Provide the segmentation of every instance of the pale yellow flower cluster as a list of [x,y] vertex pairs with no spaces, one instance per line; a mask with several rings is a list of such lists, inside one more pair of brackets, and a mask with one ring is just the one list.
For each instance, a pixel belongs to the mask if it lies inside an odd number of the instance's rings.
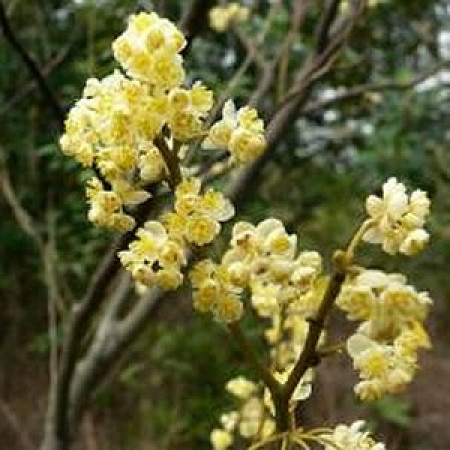
[[432,301],[426,292],[418,292],[411,286],[407,285],[405,277],[399,274],[388,274],[375,270],[367,270],[358,275],[346,284],[337,300],[337,305],[347,313],[349,319],[362,321],[356,333],[348,339],[347,348],[356,369],[358,369],[362,380],[355,386],[355,393],[363,400],[379,399],[383,394],[400,392],[412,379],[417,367],[418,349],[430,347],[428,337],[422,325]]
[[209,19],[211,28],[218,32],[223,32],[227,30],[231,25],[238,23],[247,21],[249,17],[250,13],[249,8],[241,5],[235,2],[232,2],[225,6],[217,6],[211,9],[209,13]]
[[[221,415],[221,428],[214,429],[211,434],[211,442],[214,450],[224,450],[229,448],[233,443],[237,436],[259,442],[272,436],[276,431],[274,406],[268,389],[242,376],[239,376],[228,381],[225,389],[235,398],[238,408]],[[292,406],[298,401],[304,400],[310,396],[311,392],[311,384],[313,376],[312,370],[308,370],[298,385],[292,396]],[[277,380],[282,383],[286,382],[288,376],[288,372],[275,372],[274,375]]]
[[201,246],[211,243],[221,230],[220,222],[228,221],[234,214],[234,208],[230,201],[224,197],[221,193],[211,189],[201,194],[201,183],[199,179],[195,178],[185,178],[177,187],[175,191],[175,198],[174,211],[164,215],[162,219],[171,235],[179,241],[185,241],[190,244]]
[[175,240],[171,239],[165,228],[160,222],[154,221],[149,221],[141,228],[136,233],[137,239],[131,243],[128,250],[119,253],[119,257],[122,263],[131,273],[134,279],[141,284],[147,286],[157,285],[166,290],[171,290],[177,288],[181,283],[183,279],[180,268],[186,264],[186,258],[185,249]]
[[383,194],[381,198],[374,195],[368,197],[366,203],[366,210],[373,224],[363,236],[363,240],[375,244],[381,244],[384,251],[390,254],[402,253],[408,255],[414,255],[421,251],[429,240],[429,235],[423,228],[425,221],[430,209],[430,202],[425,191],[416,190],[409,196],[406,192],[405,186],[394,178],[390,178],[383,186]]
[[185,75],[183,67],[183,61],[180,53],[187,43],[183,35],[170,20],[161,18],[155,13],[141,13],[131,16],[126,31],[115,40],[112,47],[116,59],[131,77],[148,83],[158,91],[164,91],[179,86],[184,80]]
[[297,236],[287,233],[282,222],[277,219],[271,218],[261,222],[256,226],[246,222],[239,222],[234,225],[229,249],[224,255],[222,263],[228,270],[232,279],[238,286],[251,288],[252,294],[252,303],[261,316],[270,316],[279,304],[286,304],[304,294],[311,288],[321,268],[321,259],[319,254],[315,252],[302,252],[297,255]]
[[246,439],[262,440],[272,435],[275,431],[275,423],[270,411],[262,398],[262,387],[242,376],[240,376],[229,381],[226,386],[227,391],[235,398],[239,405],[238,409],[226,413],[221,416],[221,423],[222,427],[213,430],[210,437],[211,443],[214,450],[227,450],[233,443],[237,434]]
[[193,298],[194,308],[200,312],[211,312],[219,320],[227,323],[236,321],[240,319],[243,313],[243,305],[240,299],[239,295],[243,290],[232,283],[228,271],[223,266],[216,264],[208,259],[202,261],[197,264],[190,273],[191,284],[194,289]]
[[214,124],[210,129],[208,136],[203,143],[204,148],[222,149],[230,151],[232,161],[239,164],[243,164],[251,162],[263,153],[266,147],[266,141],[264,135],[264,125],[262,119],[258,118],[258,114],[256,110],[247,106],[241,108],[237,111],[232,100],[228,100],[224,105],[222,113],[222,119]]
[[[202,141],[208,133],[204,122],[213,105],[213,93],[197,81],[190,89],[183,86],[185,75],[181,53],[186,44],[184,36],[171,22],[152,13],[143,12],[130,17],[127,30],[112,43],[114,56],[126,74],[118,70],[100,80],[88,79],[82,97],[71,110],[66,121],[66,132],[61,138],[61,149],[84,166],[94,169],[97,175],[87,182],[86,193],[90,209],[87,218],[98,226],[121,231],[131,231],[136,224],[130,208],[151,198],[148,188],[156,183],[167,182],[175,194],[174,211],[164,214],[162,223],[148,222],[135,233],[137,238],[120,256],[121,260],[137,281],[146,286],[157,285],[165,289],[175,289],[183,280],[182,271],[189,245],[201,246],[211,243],[220,231],[222,223],[234,215],[233,205],[219,193],[211,190],[202,193],[199,179],[182,178],[187,171],[180,165],[186,146],[196,140]],[[229,133],[230,147],[239,161],[249,161],[261,153],[257,148],[264,140],[262,123],[254,109],[242,108],[235,116],[233,128]],[[220,317],[237,316],[236,301],[233,312],[225,308]]]
[[[321,267],[321,258],[317,252],[302,252],[297,255],[297,236],[287,234],[281,221],[274,219],[267,219],[255,226],[247,222],[240,222],[234,225],[230,244],[231,248],[225,253],[220,264],[216,264],[209,260],[199,263],[194,270],[192,278],[194,289],[194,305],[201,311],[212,311],[218,318],[217,308],[226,301],[233,305],[233,311],[243,310],[241,305],[238,309],[239,295],[245,289],[250,291],[252,305],[261,317],[273,318],[280,313],[280,305],[291,305],[292,318],[296,314],[295,310],[299,310],[304,318],[306,314],[311,312],[311,304],[314,297],[306,295],[313,286]],[[240,318],[237,313],[234,318]]]
[[[151,197],[145,192],[148,185],[166,180],[170,175],[167,165],[167,157],[161,151],[161,145],[167,147],[164,151],[173,153],[172,159],[179,162],[182,146],[196,139],[203,140],[208,133],[204,123],[213,103],[213,93],[197,81],[190,89],[182,87],[185,77],[181,52],[186,44],[184,36],[170,21],[160,18],[154,13],[140,13],[130,17],[126,31],[113,42],[114,56],[125,71],[126,75],[118,70],[101,80],[88,79],[82,97],[71,110],[66,121],[66,132],[61,138],[61,148],[65,154],[74,158],[85,167],[93,167],[100,175],[89,182],[87,193],[91,209],[87,217],[97,225],[122,231],[132,230],[134,223],[133,217],[126,212],[127,207],[141,203]],[[228,148],[236,161],[249,162],[260,154],[265,144],[262,121],[258,118],[255,110],[245,107],[226,120],[226,128],[221,120],[211,128],[211,136],[217,136],[217,130],[228,128],[228,138],[222,142]],[[199,245],[211,240],[215,212],[203,215],[203,222],[189,221],[198,225],[195,230],[202,235],[193,237],[193,241]],[[216,194],[205,193],[204,203],[211,203],[207,208],[215,208],[213,204],[221,201]]]
[[[166,165],[154,141],[166,124],[175,139],[186,141],[202,134],[203,119],[212,106],[212,93],[197,82],[190,90],[179,87],[184,78],[184,73],[173,82],[164,82],[156,69],[154,75],[143,76],[139,71],[136,61],[142,61],[142,54],[151,50],[143,44],[158,38],[164,39],[158,52],[152,52],[152,63],[158,67],[161,59],[178,67],[181,63],[181,56],[172,54],[182,48],[178,42],[182,36],[171,23],[154,15],[142,13],[131,17],[128,29],[113,45],[117,59],[124,65],[132,79],[117,71],[101,80],[93,79],[88,80],[81,100],[72,108],[66,121],[66,132],[61,139],[61,146],[64,153],[73,157],[86,167],[96,167],[103,179],[109,183],[110,187],[102,186],[98,179],[91,182],[95,187],[95,195],[90,196],[91,211],[88,217],[97,225],[122,230],[130,230],[134,224],[132,217],[123,213],[123,206],[140,203],[149,197],[142,189],[146,184],[160,181],[167,176]],[[133,57],[130,61],[123,56],[126,46]],[[141,36],[139,42],[134,33],[148,34],[147,41]],[[104,200],[114,197],[114,207]],[[122,199],[124,192],[129,201]],[[169,69],[162,73],[171,73]],[[141,50],[136,49],[141,44]]]
[[174,211],[166,213],[162,218],[162,223],[155,221],[148,222],[136,232],[137,239],[130,244],[128,250],[119,253],[122,264],[129,270],[136,281],[146,286],[157,285],[166,290],[174,290],[182,283],[183,277],[181,269],[186,263],[186,255],[189,244],[200,246],[210,243],[220,231],[220,222],[230,219],[234,214],[234,209],[232,205],[221,193],[210,190],[203,194],[200,193],[201,187],[201,181],[195,178],[185,178],[177,187],[175,191],[175,202]]
[[[243,308],[239,296],[248,293],[253,307],[258,316],[268,320],[265,336],[271,349],[269,366],[275,378],[281,383],[285,383],[304,344],[309,326],[307,319],[313,315],[322,296],[326,281],[319,277],[321,270],[321,258],[318,253],[307,251],[297,253],[297,237],[287,233],[282,223],[276,219],[267,219],[255,226],[246,222],[235,223],[232,233],[230,248],[224,255],[220,264],[215,264],[209,260],[200,262],[194,270],[193,284],[196,289],[194,296],[194,306],[201,311],[212,311],[216,317],[222,318],[216,313],[217,302],[229,301],[240,314],[228,319],[239,318]],[[223,428],[214,430],[211,436],[211,441],[215,450],[225,449],[233,443],[236,433],[242,437],[262,440],[274,433],[274,406],[269,391],[258,386],[242,377],[238,377],[228,383],[227,390],[240,400],[240,406],[238,410],[231,412],[236,418],[241,418],[244,410],[245,420],[227,428],[222,420]],[[291,398],[291,407],[311,394],[314,373],[310,368],[298,384]],[[256,434],[258,428],[262,434]]]
[[342,424],[338,425],[332,432],[319,435],[324,441],[324,450],[334,450],[338,449],[347,450],[385,450],[385,444],[377,442],[371,437],[369,432],[364,431],[365,424],[364,421],[357,421],[350,425],[350,426]]

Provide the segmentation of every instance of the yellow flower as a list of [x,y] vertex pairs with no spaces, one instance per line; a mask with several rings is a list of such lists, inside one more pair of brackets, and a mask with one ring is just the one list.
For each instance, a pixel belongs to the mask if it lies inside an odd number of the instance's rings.
[[397,181],[396,178],[390,178],[383,186],[383,198],[371,195],[367,198],[366,209],[372,224],[363,236],[363,240],[375,244],[382,244],[383,250],[389,254],[394,254],[398,252],[411,256],[421,251],[429,240],[429,235],[423,228],[426,216],[429,214],[430,202],[425,191],[416,190],[408,197],[405,186]]
[[173,290],[180,286],[183,280],[181,269],[187,262],[185,252],[178,242],[171,240],[166,230],[162,224],[156,221],[147,221],[145,225],[136,232],[137,240],[130,243],[129,249],[118,253],[118,255],[122,263],[137,281],[147,286],[155,284],[166,290]]
[[228,432],[224,430],[220,429],[214,429],[211,433],[210,439],[214,450],[225,450],[229,448],[232,444],[233,443],[233,439],[232,435]]
[[113,53],[118,62],[122,65],[129,75],[137,79],[150,83],[159,91],[169,89],[180,85],[184,78],[184,71],[182,65],[182,57],[178,54],[186,44],[185,38],[177,28],[168,20],[160,18],[157,14],[143,12],[130,17],[126,31],[113,42]]
[[239,320],[243,313],[243,306],[238,296],[240,289],[232,284],[226,270],[209,260],[203,260],[196,264],[189,274],[192,285],[195,289],[193,294],[194,306],[198,311],[203,312],[211,311],[218,320],[226,322],[231,322]]
[[86,193],[90,207],[88,214],[88,219],[95,224],[95,225],[120,231],[129,231],[134,225],[134,219],[124,213],[122,209],[123,201],[117,192],[104,190],[102,183],[98,178],[94,177],[87,182]]
[[186,231],[186,238],[188,242],[201,246],[211,243],[220,230],[220,226],[218,222],[215,221],[211,218],[205,215],[194,215],[190,216]]
[[324,450],[335,450],[336,448],[348,450],[386,450],[383,443],[378,443],[372,439],[369,432],[363,431],[365,425],[365,421],[356,421],[351,426],[343,425],[344,424],[338,425],[333,431],[320,434],[318,438],[324,438]]
[[248,107],[244,107],[237,111],[232,101],[228,100],[224,105],[221,120],[217,122],[210,128],[208,137],[204,141],[203,146],[207,148],[228,149],[234,162],[241,163],[248,163],[252,161],[262,154],[266,147],[266,141],[264,135],[264,126],[255,109]]
[[166,165],[158,149],[155,145],[152,144],[147,147],[143,147],[140,155],[138,164],[140,176],[142,180],[146,182],[153,183],[161,180],[165,177],[167,170]]
[[242,376],[237,377],[232,379],[227,382],[226,386],[226,390],[234,396],[240,399],[245,400],[251,397],[255,393],[257,389],[257,385],[253,382]]
[[225,6],[218,6],[211,9],[209,13],[209,20],[211,28],[218,32],[223,32],[229,28],[233,24],[244,22],[248,19],[250,12],[249,7],[242,6],[235,2],[233,2]]
[[263,423],[264,419],[264,413],[265,411],[263,402],[257,397],[253,397],[246,401],[246,402],[241,409],[240,413],[241,415],[241,420],[239,426],[239,431],[241,435],[245,438],[251,438],[257,435]]
[[[174,210],[179,219],[171,218],[172,223],[177,221],[184,224],[182,232],[187,242],[200,246],[211,243],[220,231],[220,223],[229,219],[234,215],[234,209],[230,201],[225,199],[221,193],[210,190],[204,194],[200,194],[201,184],[197,178],[186,178],[177,187],[175,194],[175,201]],[[181,232],[181,225],[179,229]]]
[[174,137],[180,141],[187,141],[203,134],[203,122],[213,103],[212,98],[212,92],[205,88],[200,82],[194,84],[191,90],[176,87],[170,91],[168,96],[169,102],[169,116],[168,123]]

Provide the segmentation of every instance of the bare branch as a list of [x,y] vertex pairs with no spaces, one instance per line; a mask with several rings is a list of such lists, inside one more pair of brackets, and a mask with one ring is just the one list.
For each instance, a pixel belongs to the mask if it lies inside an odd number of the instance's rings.
[[305,65],[299,73],[292,90],[275,110],[267,128],[266,136],[268,147],[262,156],[255,162],[234,175],[227,188],[227,194],[237,203],[244,200],[252,180],[271,158],[273,150],[288,128],[300,113],[300,109],[306,100],[314,83],[328,72],[339,54],[362,11],[364,0],[361,0],[354,9],[346,16],[334,33],[333,38],[321,54],[313,56]]
[[20,227],[27,235],[33,239],[33,240],[41,252],[44,248],[44,243],[40,234],[32,217],[22,205],[11,183],[8,169],[7,169],[4,155],[0,155],[0,189],[6,201],[10,207],[17,222]]
[[199,34],[208,22],[207,17],[209,10],[214,4],[216,0],[191,0],[190,4],[184,13],[179,25],[180,28],[186,37],[188,43],[186,48],[184,50],[185,54],[188,50],[194,37]]
[[11,428],[17,436],[17,443],[19,443],[23,450],[34,450],[34,445],[28,433],[24,430],[23,423],[16,415],[9,406],[3,399],[0,399],[0,411],[5,421]]
[[257,106],[268,92],[273,84],[276,77],[276,70],[278,65],[283,58],[285,58],[288,53],[295,38],[303,23],[310,0],[297,0],[297,1],[292,18],[291,27],[280,47],[278,54],[278,58],[276,58],[272,61],[267,62],[262,76],[254,92],[249,100],[249,104],[253,106]]
[[290,374],[288,379],[283,388],[284,393],[288,401],[298,384],[308,368],[315,365],[316,354],[316,350],[319,339],[325,324],[325,321],[336,299],[340,292],[343,283],[345,279],[345,273],[337,270],[330,279],[328,286],[318,310],[316,316],[309,321],[309,327],[308,332],[302,352]]
[[[22,86],[0,109],[0,115],[4,115],[16,105],[25,97],[35,89],[38,87],[36,79],[32,79],[27,83]],[[61,63],[67,56],[71,47],[70,43],[63,48],[47,63],[43,66],[42,70],[42,74],[46,77],[52,73],[54,69],[58,67]]]
[[38,86],[41,91],[46,102],[49,106],[60,128],[64,127],[63,126],[65,115],[64,109],[61,105],[48,84],[44,75],[36,63],[28,53],[18,39],[10,23],[5,10],[4,6],[0,1],[0,25],[6,39],[22,60],[26,66],[31,75],[36,81]]
[[324,51],[329,42],[329,34],[330,28],[337,15],[341,1],[342,0],[329,0],[327,4],[325,12],[322,16],[316,31],[316,54],[319,54]]
[[78,362],[71,381],[69,389],[67,418],[69,430],[72,424],[78,422],[80,411],[84,405],[92,388],[107,368],[104,364],[108,362],[110,353],[117,346],[118,328],[119,324],[118,317],[119,312],[127,298],[130,288],[130,279],[129,274],[123,271],[112,284],[109,299],[106,299],[107,306],[98,326],[94,339],[85,357]]
[[270,26],[278,11],[281,4],[279,0],[274,2],[273,2],[263,26],[255,42],[248,39],[241,33],[237,30],[237,34],[247,50],[246,56],[229,81],[220,96],[214,107],[210,113],[207,121],[207,125],[212,124],[217,118],[226,100],[230,97],[241,81],[245,73],[251,65],[252,63],[256,62],[259,69],[263,75],[267,63],[264,60],[259,54],[261,45],[264,43],[266,36],[270,29]]
[[450,60],[445,60],[436,64],[428,70],[408,81],[402,81],[390,80],[382,82],[365,84],[352,87],[341,93],[340,93],[333,97],[325,99],[310,102],[306,104],[302,110],[302,114],[310,114],[324,109],[334,104],[342,102],[365,94],[371,92],[381,92],[391,90],[399,90],[399,91],[412,89],[421,83],[434,76],[445,68],[450,67]]

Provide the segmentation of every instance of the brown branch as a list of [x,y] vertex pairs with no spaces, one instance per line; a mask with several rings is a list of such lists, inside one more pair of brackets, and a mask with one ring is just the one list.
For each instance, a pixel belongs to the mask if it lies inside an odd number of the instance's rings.
[[9,172],[6,166],[5,157],[2,153],[0,156],[0,189],[6,201],[10,207],[16,220],[21,229],[34,241],[39,250],[43,252],[45,246],[42,238],[37,228],[33,218],[23,206],[20,201],[11,183]]
[[193,40],[204,28],[208,23],[208,13],[210,9],[214,4],[216,0],[191,0],[191,1],[188,7],[185,11],[179,23],[179,27],[187,39],[187,45],[182,54],[186,54]]
[[291,50],[299,31],[300,26],[306,13],[307,3],[305,0],[298,0],[294,9],[293,20],[291,21],[291,25],[284,43],[281,48],[281,53],[279,57],[279,66],[277,98],[281,96],[284,92],[288,77],[289,62]]
[[277,393],[282,385],[275,379],[270,371],[263,363],[261,363],[252,346],[245,335],[238,322],[234,322],[229,324],[228,325],[228,329],[240,347],[243,354],[261,378],[265,385],[267,386],[271,393]]
[[[334,104],[342,102],[365,94],[369,92],[381,92],[391,90],[406,90],[411,89],[435,75],[445,68],[450,66],[450,60],[446,60],[438,63],[428,70],[408,81],[404,82],[392,80],[376,83],[371,83],[355,86],[348,89],[344,92],[328,99],[319,100],[307,103],[302,110],[302,114],[310,114],[324,109]],[[297,95],[295,92],[293,95]]]
[[34,450],[35,447],[30,437],[24,428],[23,420],[22,422],[17,416],[7,403],[2,399],[0,399],[0,411],[4,418],[4,420],[11,428],[17,436],[17,443],[25,450]]
[[[0,116],[5,114],[31,92],[38,87],[35,79],[33,79],[24,85],[0,108]],[[69,53],[71,43],[63,48],[49,61],[42,68],[42,74],[46,77],[52,73],[61,63],[66,58]]]
[[342,49],[362,10],[363,0],[360,1],[359,7],[350,13],[335,32],[331,41],[322,54],[313,56],[305,65],[296,77],[296,81],[292,91],[295,95],[288,93],[285,98],[275,110],[267,128],[266,137],[268,146],[265,152],[256,162],[238,172],[227,187],[227,194],[238,204],[245,200],[245,196],[248,192],[247,187],[251,186],[251,182],[270,159],[274,149],[288,128],[300,113],[300,108],[305,102],[314,83],[328,72]]
[[337,15],[341,1],[342,0],[329,0],[324,14],[323,14],[316,30],[316,46],[315,50],[316,54],[321,54],[327,46],[329,42],[329,32],[332,25]]
[[279,49],[278,56],[272,61],[268,61],[258,84],[249,100],[249,105],[258,106],[261,101],[265,96],[272,86],[276,77],[276,70],[278,65],[283,58],[285,58],[293,42],[293,39],[300,29],[303,23],[310,0],[297,0],[292,18],[291,27]]
[[22,60],[33,78],[34,78],[45,100],[52,112],[60,128],[64,127],[63,126],[65,115],[64,109],[60,104],[50,87],[44,75],[36,63],[28,53],[17,37],[12,27],[8,18],[3,4],[0,1],[0,25],[3,31],[5,38],[16,52]]
[[111,281],[121,267],[120,262],[117,257],[117,252],[126,248],[134,238],[135,232],[147,218],[150,211],[154,206],[153,198],[138,206],[135,216],[136,224],[133,230],[120,236],[112,245],[101,261],[94,274],[82,299],[73,306],[70,320],[67,326],[60,362],[58,382],[55,395],[54,404],[49,406],[54,417],[55,434],[61,442],[68,442],[70,429],[68,417],[70,386],[77,360],[82,338],[90,323],[91,319],[105,298],[105,294]]
[[296,387],[305,373],[307,369],[315,365],[317,358],[316,349],[322,331],[325,325],[325,321],[336,299],[340,292],[343,283],[345,279],[345,273],[337,269],[331,278],[317,313],[315,317],[309,320],[309,327],[303,350],[299,358],[289,376],[283,388],[283,395],[289,400]]
[[[289,410],[289,403],[296,388],[308,369],[315,366],[319,363],[321,358],[327,356],[327,352],[325,348],[318,349],[318,344],[327,319],[345,281],[347,273],[351,272],[356,249],[364,234],[371,225],[372,221],[369,218],[362,223],[349,242],[345,251],[340,250],[336,251],[333,257],[333,261],[335,268],[316,314],[308,320],[309,326],[305,341],[303,348],[286,381],[277,394],[273,397],[276,413],[277,430],[281,432],[289,430],[290,426],[288,414],[285,412]],[[334,346],[328,350],[328,353],[336,351],[336,348],[341,348],[342,344],[340,342],[338,347]]]
[[[168,170],[168,178],[167,180],[172,190],[175,190],[176,186],[181,182],[182,176],[180,166],[180,162],[176,153],[176,149],[170,149],[164,137],[165,136],[159,136],[155,139],[155,143],[163,159]],[[176,143],[173,145],[177,145]]]
[[208,117],[206,124],[211,125],[217,118],[222,109],[225,102],[232,94],[239,84],[248,68],[255,62],[260,72],[264,74],[266,64],[263,57],[259,55],[261,45],[263,44],[268,32],[270,31],[270,26],[277,13],[281,3],[279,0],[272,3],[272,5],[262,28],[260,32],[256,38],[255,42],[248,39],[241,33],[237,31],[237,35],[246,48],[247,52],[245,57],[242,62],[228,82],[226,86]]
[[328,46],[319,54],[314,54],[297,75],[295,84],[285,97],[280,101],[276,108],[275,113],[286,108],[289,103],[297,103],[296,109],[302,104],[314,82],[325,75],[329,70],[347,41],[352,30],[363,11],[365,0],[360,0],[355,3],[354,8],[344,17],[340,21],[333,33]]

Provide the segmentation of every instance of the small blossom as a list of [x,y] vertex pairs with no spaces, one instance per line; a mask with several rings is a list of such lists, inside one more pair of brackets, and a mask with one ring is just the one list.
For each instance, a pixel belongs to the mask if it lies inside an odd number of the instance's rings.
[[337,301],[338,306],[347,312],[349,320],[362,320],[356,333],[347,340],[347,350],[353,361],[354,367],[359,371],[361,380],[355,387],[355,393],[363,400],[375,400],[387,393],[398,393],[414,378],[417,366],[418,352],[420,348],[429,348],[430,343],[422,324],[426,317],[431,301],[427,293],[416,291],[412,286],[408,286],[404,277],[397,274],[386,274],[380,271],[367,270],[345,284]]
[[266,141],[264,137],[264,125],[262,120],[258,118],[258,115],[255,109],[248,107],[243,107],[237,112],[233,102],[230,100],[225,103],[223,108],[222,119],[214,124],[209,131],[209,135],[202,145],[206,148],[226,149],[230,152],[232,159],[238,163],[243,164],[251,162],[263,153],[266,147]]
[[214,429],[211,433],[210,439],[212,446],[214,450],[227,450],[231,446],[233,442],[233,438],[231,434],[225,430],[218,429]]
[[229,28],[233,24],[243,22],[247,20],[249,16],[250,12],[249,7],[242,6],[235,2],[232,2],[225,6],[218,6],[211,9],[209,13],[209,19],[211,28],[218,32],[223,32]]
[[324,433],[318,436],[324,438],[324,450],[335,450],[336,448],[348,450],[385,450],[385,447],[383,443],[378,443],[370,436],[369,432],[363,431],[365,425],[364,421],[357,421],[349,426],[343,424],[339,425],[330,433]]
[[257,388],[256,384],[246,378],[241,376],[235,378],[228,381],[226,386],[226,390],[237,398],[245,400],[249,398],[255,393]]
[[182,180],[175,192],[175,212],[165,217],[165,219],[168,223],[169,232],[174,232],[177,238],[183,238],[189,243],[201,246],[211,243],[220,231],[221,227],[219,223],[228,220],[234,215],[234,208],[229,200],[223,197],[221,193],[210,190],[203,194],[200,193],[201,184],[199,180],[194,178]]
[[394,254],[398,252],[411,256],[421,251],[429,240],[429,235],[423,228],[426,216],[429,214],[430,202],[425,191],[416,190],[408,197],[405,186],[394,178],[390,178],[383,186],[383,194],[382,198],[372,195],[367,198],[366,209],[372,224],[363,237],[365,241],[375,244],[381,244],[384,251],[390,254]]
[[129,249],[119,253],[119,257],[123,265],[129,270],[136,281],[147,286],[156,285],[166,290],[172,290],[177,288],[182,283],[183,277],[181,273],[181,267],[186,264],[185,250],[175,241],[171,240],[166,230],[162,224],[156,221],[149,221],[141,228],[136,232],[137,239],[130,244]]
[[161,18],[156,14],[143,12],[130,17],[128,27],[124,33],[115,40],[112,47],[114,56],[124,68],[131,77],[153,84],[157,89],[164,90],[179,86],[184,78],[184,70],[182,66],[182,59],[179,53],[187,43],[182,33],[168,20]]

